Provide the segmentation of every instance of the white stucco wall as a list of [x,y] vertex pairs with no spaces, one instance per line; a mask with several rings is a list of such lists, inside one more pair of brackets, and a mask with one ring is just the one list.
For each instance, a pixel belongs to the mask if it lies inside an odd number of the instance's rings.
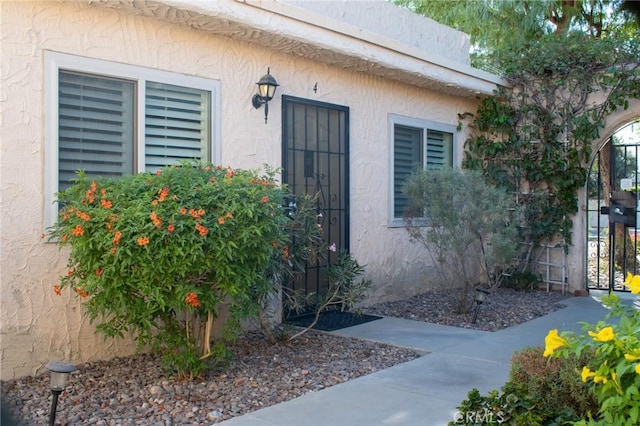
[[[348,106],[350,110],[351,224],[351,250],[360,263],[366,264],[368,274],[375,284],[371,301],[383,298],[398,298],[424,291],[430,283],[425,253],[410,243],[403,228],[388,228],[388,158],[390,146],[388,138],[387,117],[391,113],[456,125],[458,113],[475,110],[475,100],[443,94],[288,54],[143,16],[119,13],[116,9],[65,2],[1,1],[0,105],[1,109],[0,206],[0,354],[2,379],[38,373],[50,360],[63,360],[76,363],[133,353],[133,344],[95,336],[74,295],[55,296],[51,288],[65,269],[66,256],[44,240],[44,127],[44,50],[54,51],[215,79],[221,81],[221,164],[252,169],[266,163],[279,167],[281,161],[281,94],[289,95]],[[250,101],[255,89],[255,82],[268,67],[281,85],[277,97],[270,105],[269,122],[265,126],[262,109],[254,110]],[[465,135],[458,135],[461,147]],[[317,94],[312,88],[318,82]]]
[[369,32],[381,34],[440,57],[468,65],[470,61],[469,51],[470,47],[470,37],[466,34],[397,6],[387,1],[371,0],[280,0],[292,5],[317,12],[335,19],[355,26]]

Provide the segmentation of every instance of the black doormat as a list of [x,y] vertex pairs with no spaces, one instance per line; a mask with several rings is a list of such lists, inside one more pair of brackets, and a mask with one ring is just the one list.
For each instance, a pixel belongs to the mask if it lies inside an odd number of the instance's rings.
[[[382,317],[373,315],[359,314],[351,312],[346,312],[334,311],[324,313],[319,317],[318,321],[313,327],[313,329],[324,331],[333,331],[361,324],[383,318]],[[316,315],[310,315],[308,316],[287,320],[286,323],[302,327],[308,327],[313,321]]]

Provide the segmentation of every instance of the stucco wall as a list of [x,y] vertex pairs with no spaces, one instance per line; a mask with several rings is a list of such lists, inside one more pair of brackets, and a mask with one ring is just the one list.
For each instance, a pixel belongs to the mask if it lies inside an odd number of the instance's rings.
[[[367,265],[368,276],[376,282],[372,300],[401,297],[425,290],[429,284],[426,254],[410,243],[402,228],[388,228],[388,142],[387,115],[392,113],[455,125],[458,113],[475,109],[473,100],[448,96],[306,60],[149,18],[119,13],[113,9],[81,5],[71,2],[13,2],[1,1],[1,50],[1,131],[0,182],[1,187],[0,270],[1,277],[0,354],[3,379],[37,373],[51,360],[79,362],[130,354],[133,350],[132,342],[106,341],[95,335],[74,295],[55,296],[51,288],[65,270],[65,254],[41,237],[44,232],[44,116],[44,51],[48,50],[217,79],[221,82],[221,164],[250,169],[268,163],[278,167],[281,162],[281,94],[350,106],[351,180],[351,249],[359,262]],[[270,106],[269,122],[265,126],[262,109],[254,110],[250,101],[255,89],[255,82],[268,67],[281,85],[277,97]],[[313,87],[317,81],[319,90],[314,94]]]
[[468,65],[470,61],[469,51],[470,47],[470,37],[466,34],[400,7],[386,1],[372,0],[280,0],[295,6],[315,11],[373,33],[381,34],[441,57]]

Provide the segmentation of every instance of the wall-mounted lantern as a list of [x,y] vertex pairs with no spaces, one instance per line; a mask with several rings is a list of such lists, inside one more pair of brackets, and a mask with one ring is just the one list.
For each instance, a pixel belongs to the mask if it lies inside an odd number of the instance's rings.
[[267,123],[268,111],[268,102],[272,99],[275,94],[276,90],[279,85],[274,77],[270,74],[270,70],[268,67],[267,74],[263,75],[257,83],[258,89],[258,93],[255,94],[252,99],[252,103],[254,108],[259,109],[264,103],[265,107],[265,124]]

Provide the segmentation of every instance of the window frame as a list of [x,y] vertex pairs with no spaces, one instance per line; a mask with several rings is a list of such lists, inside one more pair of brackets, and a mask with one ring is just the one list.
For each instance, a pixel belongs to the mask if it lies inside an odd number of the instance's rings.
[[58,104],[59,74],[60,70],[90,74],[100,77],[121,79],[135,83],[134,98],[134,168],[136,173],[145,172],[145,114],[146,82],[151,81],[166,84],[192,88],[210,92],[209,107],[211,114],[208,131],[210,136],[210,144],[208,148],[211,163],[217,164],[220,160],[221,104],[220,96],[221,82],[217,80],[138,66],[50,51],[44,51],[44,111],[45,119],[44,152],[44,218],[45,228],[53,226],[57,218],[58,210],[55,194],[58,190],[59,172],[58,168],[59,152],[59,140],[58,127],[59,113]]
[[[451,134],[452,138],[451,156],[453,168],[458,168],[457,160],[458,156],[457,149],[457,130],[455,125],[446,124],[423,119],[409,117],[393,114],[389,114],[388,119],[389,161],[389,185],[388,216],[388,227],[407,227],[403,218],[395,218],[395,126],[398,125],[406,127],[414,128],[421,131],[422,135],[422,168],[426,167],[428,151],[427,147],[428,141],[428,131],[435,131]],[[430,222],[429,217],[415,218],[415,224],[423,226],[429,226]]]

